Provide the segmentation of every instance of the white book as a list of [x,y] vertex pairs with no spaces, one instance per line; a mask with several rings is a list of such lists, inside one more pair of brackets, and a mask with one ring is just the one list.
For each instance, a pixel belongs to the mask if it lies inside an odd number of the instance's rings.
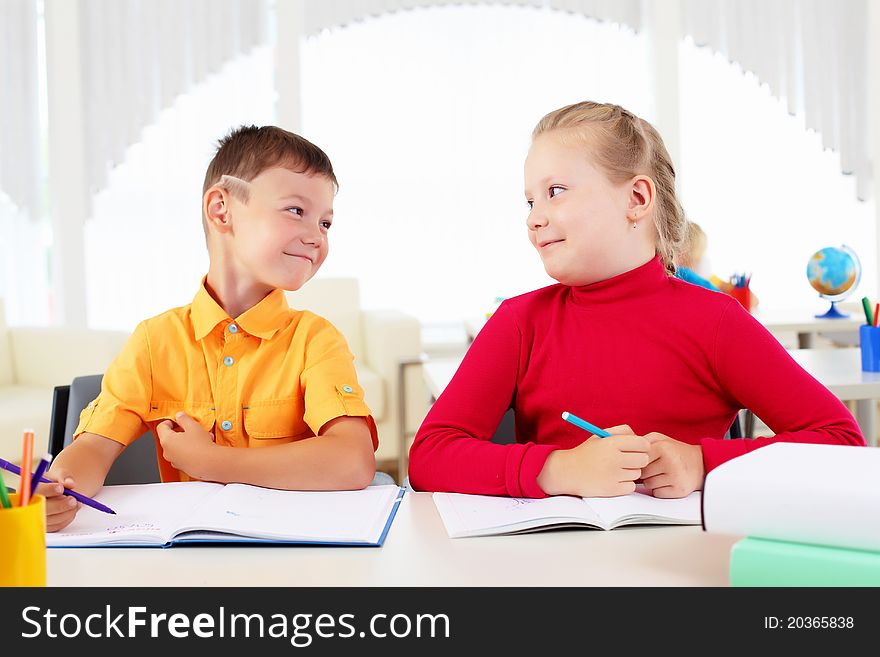
[[706,531],[796,542],[880,551],[880,448],[817,444],[774,443],[733,459],[715,468],[706,477],[703,496],[703,524]]
[[310,492],[276,490],[243,484],[222,484],[202,482],[176,482],[132,485],[105,486],[94,498],[116,511],[115,516],[82,505],[73,522],[61,531],[47,534],[47,547],[151,546],[166,547],[185,542],[297,543],[372,546],[382,546],[405,489],[392,485],[370,487],[355,491]]
[[695,492],[684,498],[676,499],[655,498],[640,488],[633,494],[608,498],[564,496],[556,496],[540,499],[500,497],[451,493],[433,493],[433,499],[450,538],[513,534],[564,527],[576,527],[609,530],[626,525],[658,524],[663,525],[700,525],[700,492]]

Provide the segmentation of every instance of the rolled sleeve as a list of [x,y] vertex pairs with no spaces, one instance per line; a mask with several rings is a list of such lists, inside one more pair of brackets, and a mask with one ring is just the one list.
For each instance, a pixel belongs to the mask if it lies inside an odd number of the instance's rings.
[[377,429],[370,409],[364,399],[364,391],[358,382],[352,355],[343,336],[328,322],[324,322],[311,338],[307,346],[306,367],[300,378],[305,399],[305,421],[315,435],[319,435],[321,427],[335,418],[346,416],[365,418],[369,427],[375,450],[378,445]]
[[80,415],[80,421],[74,433],[74,439],[86,432],[103,436],[124,445],[130,444],[148,429],[143,419],[149,409],[152,387],[149,343],[145,326],[142,322],[135,330],[120,353],[109,366],[102,379],[101,391],[96,399],[89,403]]
[[537,483],[537,479],[543,469],[547,459],[552,452],[559,449],[559,445],[529,443],[523,455],[518,474],[520,492],[518,496],[533,498],[542,498],[548,496]]

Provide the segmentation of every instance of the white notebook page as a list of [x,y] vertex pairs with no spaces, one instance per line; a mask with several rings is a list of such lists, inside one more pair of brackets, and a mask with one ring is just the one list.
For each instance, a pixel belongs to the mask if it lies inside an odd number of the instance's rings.
[[105,486],[94,498],[114,510],[117,514],[108,514],[84,505],[79,510],[73,522],[61,531],[47,534],[47,545],[125,542],[147,542],[161,544],[167,542],[173,529],[191,509],[223,487],[219,484],[199,482]]
[[348,542],[352,541],[375,542],[380,536],[400,489],[393,485],[368,487],[362,490],[353,491],[291,492],[230,483],[216,495],[205,500],[186,520],[184,529],[221,531],[270,539],[330,541]]
[[640,487],[635,493],[623,496],[600,498],[585,498],[585,502],[610,526],[619,520],[631,517],[641,523],[653,522],[659,524],[674,522],[678,524],[701,524],[701,494],[697,491],[684,498],[667,499],[654,497]]

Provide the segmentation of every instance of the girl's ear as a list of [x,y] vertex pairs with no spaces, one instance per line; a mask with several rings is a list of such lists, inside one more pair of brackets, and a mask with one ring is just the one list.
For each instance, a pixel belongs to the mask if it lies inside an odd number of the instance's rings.
[[653,180],[649,177],[644,175],[638,175],[631,180],[627,215],[627,219],[632,222],[636,223],[647,215],[653,206],[656,190]]
[[216,231],[222,233],[230,232],[232,228],[231,215],[229,211],[229,198],[225,189],[217,186],[212,186],[205,194],[203,201],[203,212],[206,219],[206,224],[211,226]]

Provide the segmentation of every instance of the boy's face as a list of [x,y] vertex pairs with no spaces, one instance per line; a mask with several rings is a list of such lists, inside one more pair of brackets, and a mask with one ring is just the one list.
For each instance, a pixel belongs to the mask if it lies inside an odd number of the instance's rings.
[[231,241],[232,253],[237,271],[249,273],[257,282],[276,288],[296,291],[315,274],[323,263],[329,251],[328,234],[333,216],[334,185],[328,178],[320,175],[311,175],[278,167],[264,170],[248,184],[249,199],[246,204],[232,194],[229,202],[234,237]]
[[630,224],[627,219],[629,193],[627,184],[616,185],[590,161],[587,146],[580,142],[564,143],[557,134],[550,132],[539,136],[532,144],[525,163],[525,196],[531,207],[527,218],[528,236],[541,258],[548,275],[565,285],[586,285],[618,274],[621,259],[631,247]]

